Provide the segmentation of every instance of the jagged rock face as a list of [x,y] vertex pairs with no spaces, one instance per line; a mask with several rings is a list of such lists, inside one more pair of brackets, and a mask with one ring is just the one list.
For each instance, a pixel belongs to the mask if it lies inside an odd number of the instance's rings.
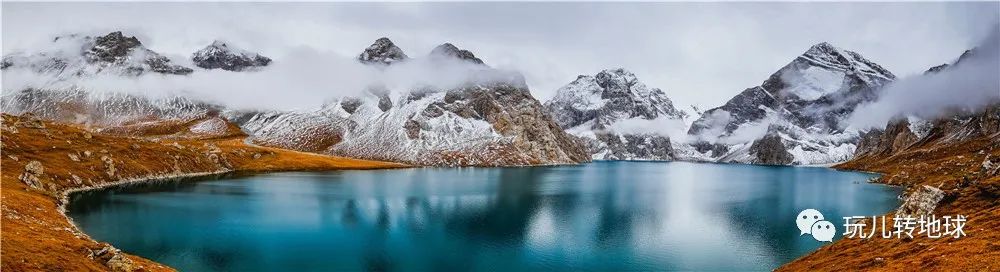
[[141,42],[136,37],[126,37],[120,32],[112,32],[107,35],[94,38],[94,45],[87,51],[87,55],[93,59],[108,62],[114,62],[123,61],[134,48],[141,46]]
[[388,38],[383,37],[378,39],[358,56],[358,60],[363,63],[370,64],[382,64],[387,65],[408,59],[408,56]]
[[917,141],[918,139],[917,135],[911,131],[909,122],[907,118],[896,118],[888,124],[884,130],[874,129],[864,134],[855,153],[855,157],[870,156],[889,156],[905,149]]
[[732,157],[733,153],[745,153],[747,145],[744,139],[760,137],[752,134],[756,127],[775,125],[785,137],[786,149],[795,157],[794,163],[829,163],[847,159],[854,151],[854,147],[859,138],[857,131],[846,130],[845,121],[859,104],[875,100],[879,88],[895,79],[895,75],[857,53],[837,48],[827,43],[821,43],[814,46],[772,75],[759,86],[748,88],[728,101],[723,106],[705,111],[689,128],[688,134],[709,143],[724,142],[731,146],[725,157]]
[[762,138],[754,141],[749,150],[753,158],[752,163],[756,164],[775,165],[785,165],[793,163],[794,157],[787,150],[782,141],[781,137],[776,134],[768,134]]
[[241,71],[266,66],[271,63],[271,59],[259,54],[239,49],[220,41],[214,41],[212,44],[194,53],[192,59],[196,66],[206,69],[221,69],[229,71]]
[[477,64],[485,64],[482,60],[478,58],[471,52],[467,50],[460,49],[450,43],[445,43],[438,46],[433,49],[430,54],[431,56],[446,57],[456,58],[462,60]]
[[137,38],[124,36],[121,32],[113,32],[103,36],[94,37],[75,35],[62,36],[54,39],[51,48],[30,54],[22,53],[16,53],[4,56],[1,67],[5,69],[18,68],[25,68],[38,73],[51,74],[61,78],[106,74],[136,76],[151,72],[164,74],[185,75],[194,71],[189,68],[174,64],[166,57],[144,47]]
[[675,156],[669,137],[652,134],[629,134],[621,135],[610,133],[595,133],[596,141],[589,140],[584,137],[588,149],[594,159],[605,160],[655,160],[662,161],[673,160]]
[[672,119],[681,119],[685,117],[685,113],[674,108],[672,102],[663,91],[657,88],[650,88],[638,80],[634,74],[623,69],[603,70],[594,76],[582,75],[572,82],[558,90],[556,96],[545,104],[557,122],[565,128],[572,128],[591,121],[590,127],[594,129],[604,129],[616,122],[625,119],[638,118],[648,120],[664,117]]
[[860,134],[860,138],[856,149],[854,154],[854,158],[859,158],[866,155],[870,154],[874,154],[878,152],[878,150],[884,150],[881,146],[882,138],[883,133],[884,135],[884,130],[880,129],[871,129],[870,131],[864,132]]
[[723,106],[711,109],[705,112],[702,117],[694,122],[689,129],[689,134],[696,135],[708,130],[721,128],[724,134],[731,133],[744,124],[764,119],[770,113],[780,106],[780,101],[760,87],[754,87],[745,90],[728,101]]
[[572,82],[558,90],[556,96],[545,103],[546,109],[561,127],[586,141],[594,159],[605,160],[671,160],[674,153],[668,137],[651,133],[636,133],[619,129],[621,123],[633,122],[674,121],[680,122],[687,115],[673,106],[672,102],[662,90],[648,87],[637,79],[634,74],[623,69],[609,69],[592,76],[582,75]]

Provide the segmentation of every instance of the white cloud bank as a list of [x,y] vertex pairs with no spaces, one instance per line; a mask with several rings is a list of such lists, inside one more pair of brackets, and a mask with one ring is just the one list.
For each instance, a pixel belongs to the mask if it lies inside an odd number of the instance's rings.
[[932,119],[953,111],[973,111],[992,104],[1000,102],[1000,25],[995,25],[983,41],[972,51],[971,55],[960,62],[939,72],[912,76],[897,80],[882,90],[882,94],[876,102],[860,106],[849,119],[849,123],[859,128],[882,128],[891,119],[898,116],[912,116],[924,119]]

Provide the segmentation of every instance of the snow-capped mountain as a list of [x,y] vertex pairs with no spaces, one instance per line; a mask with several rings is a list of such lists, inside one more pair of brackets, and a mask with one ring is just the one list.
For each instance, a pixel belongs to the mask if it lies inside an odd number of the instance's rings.
[[256,53],[237,48],[224,42],[216,40],[211,44],[204,48],[196,52],[192,56],[192,60],[195,65],[201,68],[208,69],[221,69],[229,71],[241,71],[266,66],[271,63],[271,59]]
[[650,88],[636,78],[635,74],[620,68],[604,70],[593,76],[581,75],[574,81],[558,89],[555,97],[545,103],[546,109],[561,127],[586,142],[593,159],[598,160],[670,160],[674,158],[674,151],[667,130],[671,129],[683,131],[685,113],[675,108],[671,101],[663,91],[657,88]]
[[697,140],[692,145],[696,150],[706,156],[718,161],[769,164],[816,164],[836,162],[849,159],[858,140],[858,131],[848,128],[844,121],[860,103],[874,100],[878,95],[877,90],[895,79],[894,75],[877,64],[866,59],[857,53],[841,49],[824,42],[817,44],[772,75],[760,85],[746,89],[722,106],[705,111],[689,128],[688,133]]
[[[545,112],[540,102],[533,98],[520,75],[481,66],[470,72],[469,79],[489,78],[494,80],[477,80],[453,89],[420,88],[416,89],[389,89],[376,85],[362,95],[337,99],[316,110],[301,112],[232,113],[231,118],[241,125],[255,143],[293,149],[361,158],[402,162],[420,165],[474,165],[489,166],[575,163],[589,160],[589,156],[577,140],[563,131]],[[380,65],[392,65],[406,55],[386,38],[381,38],[361,54],[360,62]],[[461,60],[476,59],[470,52],[462,55],[435,54],[429,57],[452,56]]]
[[77,35],[71,35],[56,37],[48,47],[31,54],[23,53],[15,53],[3,57],[0,67],[4,69],[24,68],[38,73],[51,74],[59,78],[90,76],[100,74],[134,76],[150,72],[164,74],[185,75],[191,73],[192,69],[172,63],[170,59],[143,46],[137,38],[124,36],[119,30],[103,36],[96,37]]
[[[540,102],[533,98],[520,74],[488,68],[471,52],[447,43],[437,47],[427,60],[396,70],[390,67],[410,58],[387,38],[381,38],[358,56],[361,63],[379,66],[388,73],[408,73],[417,69],[443,69],[453,83],[430,86],[434,80],[407,85],[389,87],[374,85],[362,95],[333,99],[318,109],[306,111],[252,111],[233,109],[175,96],[156,98],[113,92],[91,92],[64,84],[53,90],[26,89],[6,90],[0,101],[5,112],[16,114],[34,114],[48,119],[86,124],[128,134],[128,129],[139,128],[145,133],[150,127],[169,126],[222,117],[241,126],[254,143],[305,151],[425,165],[521,165],[575,163],[590,160],[579,140],[563,131],[545,112]],[[119,31],[95,38],[80,36],[62,37],[56,40],[73,39],[72,50],[42,51],[36,54],[15,54],[4,58],[4,69],[32,68],[34,72],[57,75],[69,82],[89,75],[116,76],[136,76],[148,71],[170,73],[181,68],[165,69],[166,58],[144,48],[136,37],[123,37]],[[265,63],[264,57],[217,42],[193,55],[194,62],[202,67],[241,70]],[[430,75],[435,73],[411,73]]]
[[358,60],[367,64],[382,64],[386,65],[405,60],[409,58],[404,52],[389,39],[384,37],[378,39],[358,56]]

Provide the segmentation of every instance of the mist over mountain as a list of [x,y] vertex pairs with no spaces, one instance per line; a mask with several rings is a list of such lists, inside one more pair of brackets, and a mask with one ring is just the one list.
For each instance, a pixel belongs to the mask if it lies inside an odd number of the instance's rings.
[[[560,89],[543,105],[536,100],[522,73],[490,67],[474,52],[443,42],[425,54],[408,54],[390,38],[382,37],[355,55],[344,56],[303,47],[277,55],[262,55],[249,43],[246,49],[218,40],[194,52],[164,55],[130,34],[116,31],[102,35],[72,34],[57,37],[42,45],[3,56],[3,111],[14,113],[38,113],[55,119],[88,124],[122,125],[154,117],[167,119],[220,114],[251,132],[251,138],[263,144],[314,152],[424,164],[497,165],[576,162],[591,159],[699,160],[771,164],[811,164],[844,161],[852,156],[864,130],[878,128],[899,115],[911,118],[913,125],[953,112],[974,112],[997,101],[997,44],[995,35],[950,64],[932,67],[925,74],[898,79],[890,70],[858,53],[823,42],[811,46],[757,86],[748,88],[720,106],[702,111],[692,107],[699,116],[691,116],[661,89],[648,87],[629,69],[609,69],[592,76],[581,76]],[[489,154],[473,159],[467,154]],[[673,90],[671,95],[691,90]]]
[[847,122],[860,128],[882,127],[895,117],[908,116],[924,119],[933,119],[958,112],[974,112],[986,107],[1000,102],[1000,47],[1000,26],[994,25],[993,29],[979,45],[963,53],[953,62],[930,68],[926,73],[912,76],[898,80],[881,90],[881,96],[875,101],[860,106]]
[[[266,57],[219,42],[187,55],[192,56],[195,69],[173,64],[184,60],[172,60],[142,46],[140,39],[116,32],[103,36],[127,41],[120,47],[109,47],[116,55],[94,53],[94,36],[78,34],[53,39],[52,43],[3,56],[3,93],[11,93],[25,89],[71,90],[78,89],[101,93],[110,92],[162,98],[181,95],[237,108],[290,110],[314,108],[333,98],[361,94],[372,85],[398,89],[425,87],[448,89],[479,82],[506,81],[524,81],[519,73],[490,68],[458,58],[421,57],[384,67],[366,65],[355,58],[300,47],[282,56]],[[262,94],[269,99],[258,99]]]
[[557,90],[555,97],[545,103],[545,107],[562,128],[585,141],[594,160],[672,160],[675,156],[670,138],[683,135],[686,113],[675,108],[672,102],[665,92],[657,88],[648,87],[631,72],[624,69],[605,69],[593,76],[581,75],[575,80]]

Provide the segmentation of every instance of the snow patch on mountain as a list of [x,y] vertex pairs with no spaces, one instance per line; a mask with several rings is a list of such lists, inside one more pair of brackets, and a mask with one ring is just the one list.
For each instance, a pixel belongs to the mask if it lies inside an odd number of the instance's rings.
[[409,58],[404,52],[389,39],[385,37],[378,39],[360,54],[357,59],[363,63],[370,64],[378,64],[387,65],[406,60]]
[[220,69],[230,71],[242,71],[266,66],[271,63],[271,59],[256,53],[235,47],[225,42],[217,40],[211,44],[193,54],[192,59],[196,66],[206,69]]
[[375,65],[386,78],[413,68],[427,68],[416,75],[442,73],[457,69],[445,84],[433,77],[407,77],[411,80],[373,84],[360,95],[337,98],[312,111],[266,112],[234,112],[230,114],[250,136],[254,143],[306,151],[369,159],[403,162],[416,165],[481,166],[526,165],[575,163],[589,160],[580,142],[565,132],[545,113],[541,104],[531,96],[523,79],[519,74],[493,69],[471,60],[474,56],[471,52],[455,48],[447,49],[455,55],[438,51],[425,58],[410,59],[389,40],[384,38],[377,41],[358,57],[362,62]]
[[672,102],[662,90],[646,86],[632,73],[621,68],[604,70],[593,76],[583,75],[558,90],[553,98],[545,103],[545,107],[559,125],[568,132],[585,140],[594,159],[603,160],[670,160],[674,158],[673,150],[671,146],[671,137],[683,137],[685,128],[683,120],[688,114],[673,107]]
[[688,133],[692,138],[691,146],[700,154],[727,162],[777,164],[823,164],[847,160],[854,151],[860,136],[858,131],[848,125],[847,119],[858,105],[876,99],[880,88],[895,79],[894,75],[880,66],[851,51],[841,49],[824,42],[815,45],[773,74],[759,86],[748,88],[719,107],[705,111],[689,128]]

